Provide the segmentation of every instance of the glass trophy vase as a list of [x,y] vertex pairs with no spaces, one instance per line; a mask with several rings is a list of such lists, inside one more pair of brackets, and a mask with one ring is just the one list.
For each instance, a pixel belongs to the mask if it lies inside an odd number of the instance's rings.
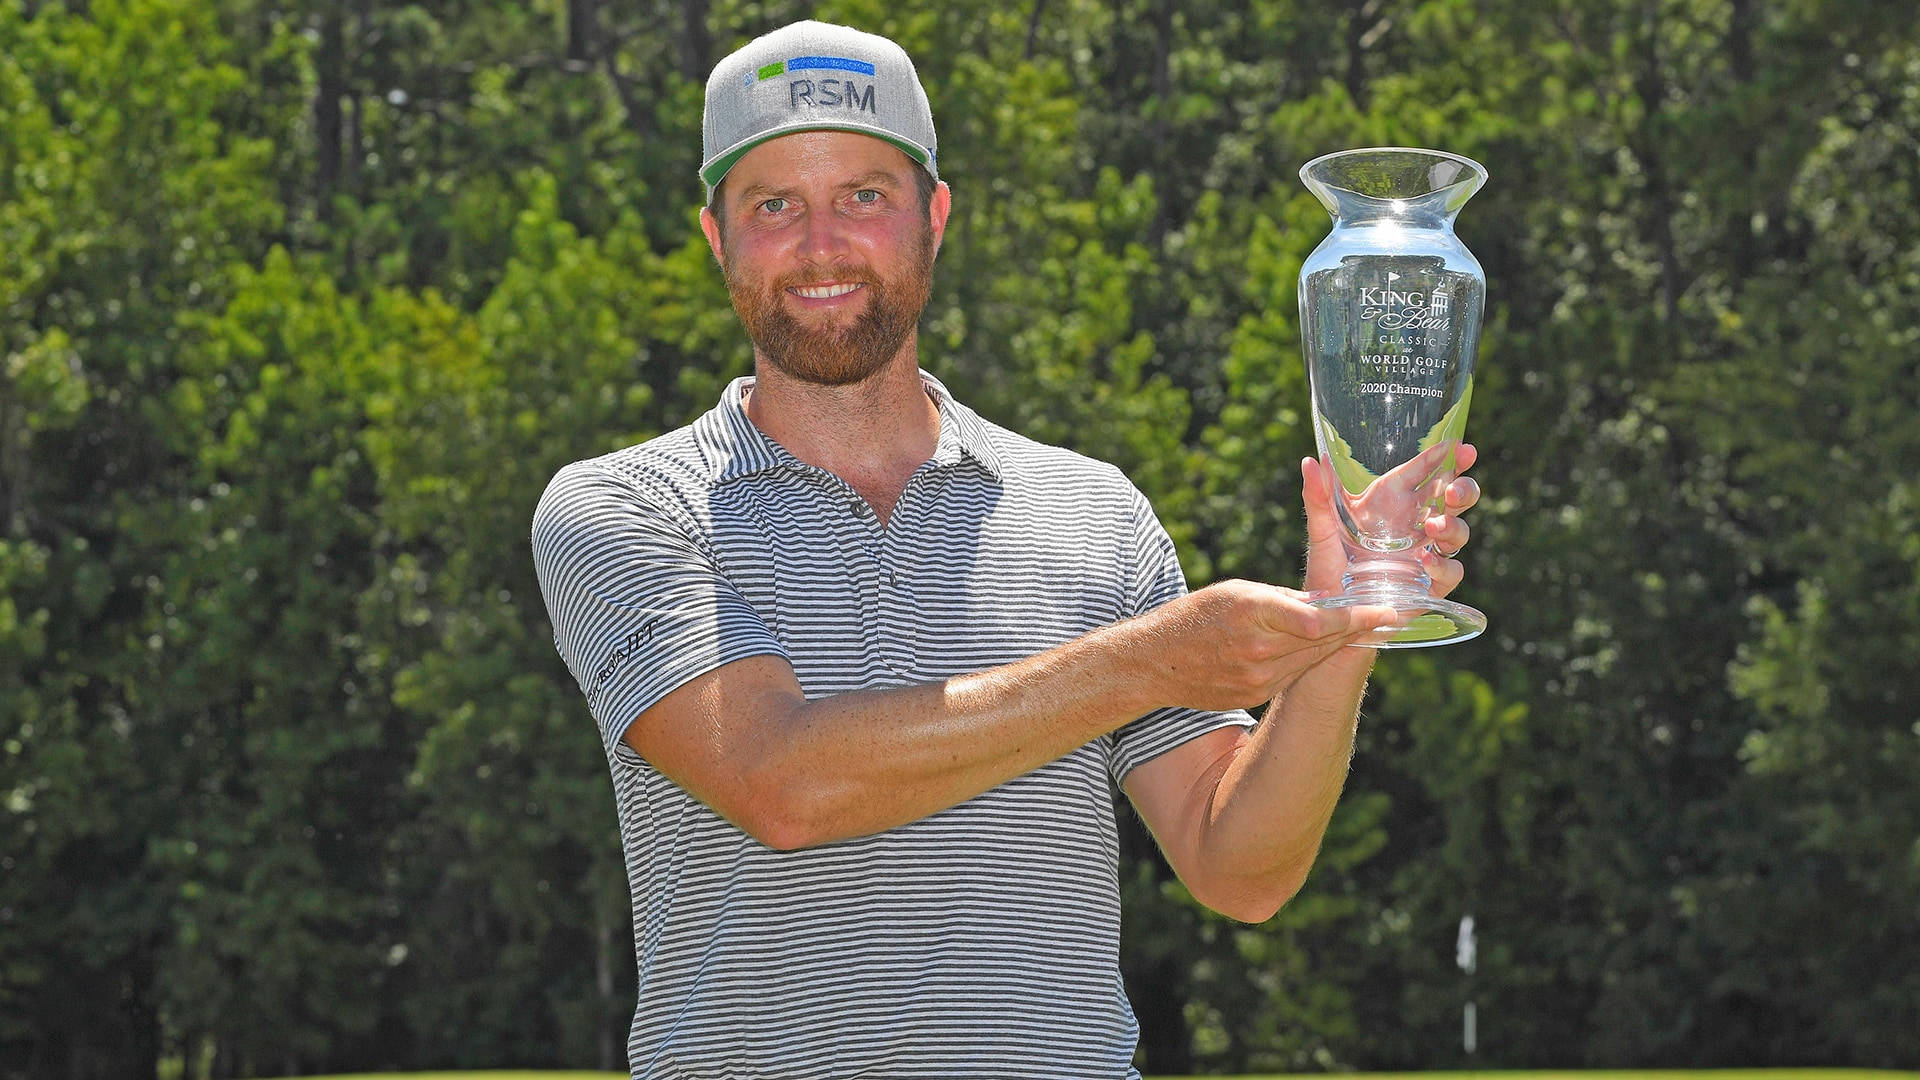
[[1303,166],[1300,177],[1335,219],[1332,230],[1301,267],[1298,292],[1315,434],[1322,467],[1337,512],[1347,561],[1342,592],[1313,599],[1319,607],[1391,604],[1403,617],[1358,644],[1381,648],[1421,647],[1463,641],[1483,632],[1486,616],[1469,606],[1432,596],[1421,553],[1432,548],[1423,528],[1426,518],[1444,513],[1444,492],[1456,475],[1455,453],[1464,432],[1485,295],[1485,273],[1452,229],[1457,212],[1486,179],[1486,169],[1470,159],[1438,151],[1408,148],[1366,148],[1325,155]]

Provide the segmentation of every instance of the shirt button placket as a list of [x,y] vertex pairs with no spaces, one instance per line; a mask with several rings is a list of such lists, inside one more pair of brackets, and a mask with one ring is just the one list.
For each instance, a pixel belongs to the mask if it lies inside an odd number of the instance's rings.
[[907,489],[897,502],[889,528],[882,533],[879,551],[881,594],[882,654],[889,668],[900,675],[910,675],[912,671],[910,616],[912,600],[901,583],[901,538],[908,526],[906,513],[914,485],[910,481]]
[[841,526],[846,544],[842,548],[849,563],[845,568],[852,596],[857,605],[862,634],[869,642],[868,648],[873,649],[878,638],[878,659],[892,669],[893,663],[885,644],[890,632],[888,624],[886,584],[881,557],[882,539],[877,518],[866,500],[839,478],[831,477],[829,481],[844,499],[852,522]]

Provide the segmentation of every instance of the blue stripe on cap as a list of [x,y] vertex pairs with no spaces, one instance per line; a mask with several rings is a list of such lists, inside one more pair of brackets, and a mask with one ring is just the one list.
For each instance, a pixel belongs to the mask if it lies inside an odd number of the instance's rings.
[[806,70],[840,70],[874,76],[876,72],[873,64],[848,58],[820,56],[795,57],[787,62],[788,72]]

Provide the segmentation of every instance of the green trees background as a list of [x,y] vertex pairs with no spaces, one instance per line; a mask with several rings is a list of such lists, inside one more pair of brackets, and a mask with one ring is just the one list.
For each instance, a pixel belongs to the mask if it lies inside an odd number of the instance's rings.
[[[382,1068],[621,1064],[634,967],[610,789],[592,726],[552,647],[526,549],[531,507],[555,468],[685,423],[751,362],[694,222],[701,90],[710,63],[751,34],[808,14],[890,33],[920,59],[957,208],[922,335],[924,363],[991,419],[1117,462],[1155,499],[1197,583],[1230,575],[1294,581],[1301,556],[1296,460],[1310,451],[1293,279],[1327,222],[1293,174],[1318,152],[1360,144],[1431,144],[1474,156],[1494,175],[1460,220],[1492,283],[1471,438],[1484,449],[1465,597],[1493,617],[1479,642],[1380,663],[1348,792],[1308,890],[1268,925],[1245,928],[1199,910],[1130,825],[1127,964],[1149,1072],[1458,1066],[1460,1005],[1478,1002],[1482,1066],[1920,1064],[1920,222],[1920,31],[1895,0],[948,0],[944,3],[535,0],[392,4],[245,0],[0,1],[0,1077],[252,1076]],[[1471,981],[1453,965],[1454,926],[1473,913],[1481,961]]]

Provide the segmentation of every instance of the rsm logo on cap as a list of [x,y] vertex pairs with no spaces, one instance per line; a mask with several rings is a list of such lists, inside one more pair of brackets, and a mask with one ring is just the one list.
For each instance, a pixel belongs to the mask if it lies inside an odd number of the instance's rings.
[[[835,77],[793,79],[788,84],[790,108],[796,110],[802,107],[846,107],[851,110],[877,114],[876,83],[859,84],[853,80]],[[749,85],[780,75],[814,71],[855,73],[873,77],[876,71],[873,64],[844,57],[806,56],[765,65],[750,73],[747,81]]]
[[790,107],[797,110],[803,103],[809,106],[819,105],[828,107],[846,105],[849,109],[877,114],[875,103],[875,84],[869,83],[863,87],[851,81],[828,78],[817,81],[801,79],[789,83]]

